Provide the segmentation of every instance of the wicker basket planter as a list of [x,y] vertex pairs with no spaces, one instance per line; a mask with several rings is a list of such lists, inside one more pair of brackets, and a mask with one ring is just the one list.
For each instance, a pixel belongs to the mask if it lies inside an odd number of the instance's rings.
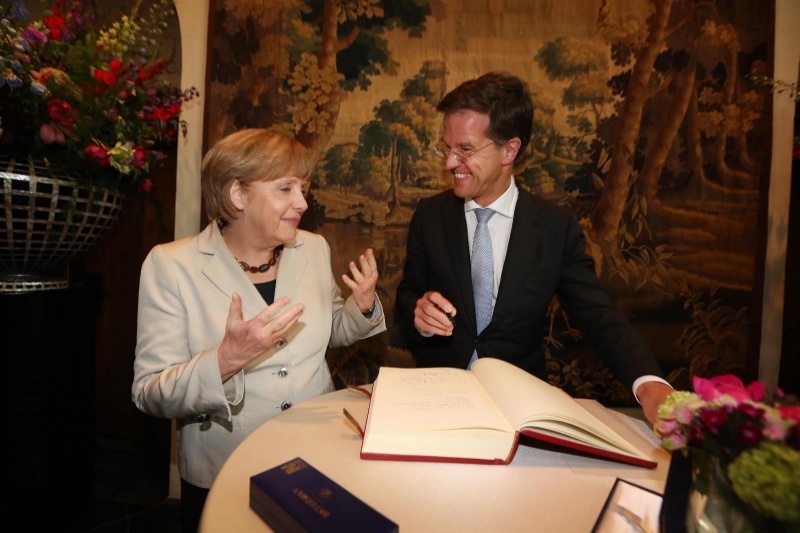
[[68,268],[70,260],[78,254],[86,253],[103,238],[119,216],[124,198],[118,191],[95,187],[87,187],[66,175],[54,175],[46,164],[28,159],[13,160],[0,155],[0,182],[2,189],[0,196],[0,227],[0,293],[26,292],[67,288],[69,284]]

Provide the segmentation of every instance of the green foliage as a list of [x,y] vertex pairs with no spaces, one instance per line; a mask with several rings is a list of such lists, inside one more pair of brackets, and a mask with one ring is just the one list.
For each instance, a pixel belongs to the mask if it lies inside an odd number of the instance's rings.
[[576,357],[568,361],[560,359],[547,350],[546,364],[549,384],[560,388],[574,397],[595,399],[607,405],[627,405],[631,403],[632,396],[629,390],[620,382],[614,379],[613,373],[597,357]]
[[737,311],[725,305],[716,297],[716,288],[706,289],[690,286],[684,281],[681,288],[681,296],[684,300],[683,309],[690,312],[691,322],[682,332],[678,343],[689,362],[689,368],[691,376],[705,376],[743,368],[741,362],[737,363],[731,357],[745,349],[741,336],[745,334],[749,321],[747,317],[747,307],[742,307]]
[[[430,2],[426,0],[347,0],[342,2],[335,33],[344,45],[348,35],[358,35],[348,46],[339,46],[335,67],[342,76],[338,83],[345,90],[366,89],[370,84],[369,78],[380,73],[394,74],[397,65],[390,52],[384,35],[387,30],[398,28],[409,33],[410,37],[420,37],[425,31],[424,21],[430,14]],[[302,52],[316,52],[321,44],[322,28],[326,6],[331,0],[305,0],[296,2],[297,8],[286,12],[292,22],[287,27],[293,30],[288,34],[289,42],[287,47],[292,63],[297,65]]]
[[652,246],[648,244],[638,244],[645,236],[647,241],[652,240],[647,217],[647,201],[633,191],[625,208],[629,219],[621,224],[618,236],[620,257],[610,257],[609,278],[619,277],[627,286],[631,287],[636,291],[649,287],[666,295],[672,295],[673,292],[667,283],[670,279],[668,260],[674,255],[663,244]]
[[781,444],[767,442],[758,447],[743,452],[728,466],[728,475],[734,491],[742,500],[759,512],[784,522],[800,522],[800,458],[800,451]]
[[337,185],[347,187],[352,186],[355,182],[356,173],[351,171],[349,163],[355,153],[356,147],[351,144],[337,144],[332,147],[326,152],[325,157],[322,163],[322,168],[325,174],[326,183],[330,185]]

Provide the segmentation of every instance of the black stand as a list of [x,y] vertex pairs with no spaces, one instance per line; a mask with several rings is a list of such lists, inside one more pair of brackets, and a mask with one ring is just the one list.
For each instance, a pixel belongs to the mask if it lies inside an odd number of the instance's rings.
[[27,524],[60,524],[64,530],[92,511],[95,497],[94,478],[95,434],[94,384],[95,368],[95,323],[102,297],[101,288],[86,282],[67,289],[17,294],[3,293],[0,297],[0,304],[6,317],[4,331],[6,337],[4,359],[12,364],[5,378],[11,382],[12,401],[5,404],[10,408],[12,420],[12,453],[8,458],[12,467],[12,504],[8,516],[17,516]]

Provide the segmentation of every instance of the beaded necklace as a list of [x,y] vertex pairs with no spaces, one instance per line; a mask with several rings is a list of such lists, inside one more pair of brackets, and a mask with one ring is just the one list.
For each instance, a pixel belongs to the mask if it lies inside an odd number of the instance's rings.
[[248,271],[253,274],[258,273],[263,273],[268,271],[274,265],[281,254],[283,248],[283,244],[274,248],[272,256],[268,262],[258,266],[251,266],[247,263],[243,261],[239,261],[237,257],[238,264],[239,264],[243,271]]
[[[243,271],[252,273],[254,274],[267,272],[271,267],[275,265],[285,245],[278,245],[273,251],[272,256],[268,262],[258,266],[251,266],[246,262],[238,260],[238,257],[235,258]],[[223,229],[227,224],[227,222],[223,217],[218,217],[217,224],[221,234]]]

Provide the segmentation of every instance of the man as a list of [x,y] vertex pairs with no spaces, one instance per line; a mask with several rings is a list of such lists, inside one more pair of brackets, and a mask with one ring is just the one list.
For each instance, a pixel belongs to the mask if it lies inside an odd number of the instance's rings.
[[502,358],[545,380],[547,376],[543,338],[545,320],[552,297],[557,295],[572,324],[581,330],[618,379],[632,388],[650,423],[656,422],[658,405],[672,392],[654,358],[623,314],[617,310],[596,278],[593,261],[586,253],[582,229],[570,213],[517,187],[513,175],[513,164],[530,141],[533,107],[528,89],[521,80],[506,73],[492,72],[464,83],[446,95],[437,108],[444,115],[442,143],[436,150],[453,176],[453,189],[420,201],[410,223],[403,277],[397,289],[395,316],[399,323],[414,327],[410,346],[419,367],[444,366],[468,368],[476,357]]

